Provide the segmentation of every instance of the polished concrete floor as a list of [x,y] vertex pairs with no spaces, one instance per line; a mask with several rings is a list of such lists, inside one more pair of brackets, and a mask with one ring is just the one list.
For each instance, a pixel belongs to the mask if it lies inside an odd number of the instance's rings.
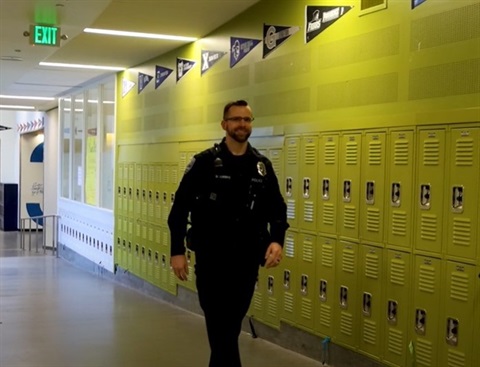
[[[119,284],[79,269],[63,259],[58,259],[50,254],[45,255],[20,250],[18,232],[0,232],[0,367],[208,367],[209,352],[203,317],[183,310],[145,295]],[[240,345],[244,367],[321,367],[321,363],[277,346],[261,339],[254,339],[246,333],[241,334]]]

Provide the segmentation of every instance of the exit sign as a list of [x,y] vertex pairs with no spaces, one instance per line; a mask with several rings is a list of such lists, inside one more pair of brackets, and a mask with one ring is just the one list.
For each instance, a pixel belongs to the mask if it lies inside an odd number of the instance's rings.
[[35,45],[51,46],[60,47],[60,42],[61,32],[59,27],[43,25],[30,25],[30,44]]

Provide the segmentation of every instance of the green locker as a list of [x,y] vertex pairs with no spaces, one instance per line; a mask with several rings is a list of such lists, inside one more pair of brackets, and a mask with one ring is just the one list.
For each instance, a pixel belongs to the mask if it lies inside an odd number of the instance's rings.
[[334,312],[334,330],[333,341],[350,349],[357,349],[359,340],[359,327],[360,295],[358,291],[358,279],[360,275],[358,261],[359,245],[348,241],[340,240],[336,249],[336,277],[335,281],[336,291],[334,295],[336,302],[336,306]]
[[263,317],[263,322],[268,325],[274,328],[280,328],[280,290],[282,285],[281,280],[282,271],[280,267],[268,269],[262,268],[261,278],[264,285],[264,302],[265,307]]
[[[474,303],[475,315],[474,327],[475,333],[474,340],[480,340],[480,266],[477,266],[476,273],[477,274],[476,281],[475,299]],[[480,348],[474,346],[474,366],[480,366]]]
[[359,285],[361,308],[359,347],[359,351],[373,359],[379,360],[382,352],[383,340],[383,333],[384,311],[382,306],[383,296],[383,281],[385,277],[384,256],[384,249],[377,247],[366,245],[360,245],[360,287]]
[[363,147],[362,159],[361,182],[363,186],[361,190],[360,211],[360,236],[362,241],[383,246],[384,240],[385,212],[384,214],[385,180],[386,140],[386,133],[381,131],[367,132],[363,135],[362,149]]
[[318,174],[319,187],[321,188],[321,196],[318,200],[318,213],[317,224],[320,232],[333,235],[337,235],[338,189],[339,185],[338,181],[339,161],[338,157],[339,153],[339,137],[337,134],[333,135],[324,134],[319,136],[319,151]]
[[140,277],[145,280],[148,280],[147,271],[148,264],[147,259],[147,248],[144,243],[142,243],[140,249]]
[[413,185],[414,179],[413,175],[414,149],[414,132],[407,130],[403,131],[391,130],[388,149],[389,155],[388,168],[389,166],[389,179],[387,180],[388,214],[388,225],[387,246],[410,250],[412,246],[413,218]]
[[409,333],[408,332],[410,324],[408,319],[410,307],[410,285],[412,281],[411,276],[411,254],[393,250],[387,250],[387,256],[385,294],[383,305],[384,310],[386,317],[384,335],[385,341],[383,355],[384,360],[388,365],[401,367],[406,365],[409,340]]
[[[128,216],[131,218],[135,217],[134,216],[134,203],[135,205],[134,198],[134,194],[133,190],[136,185],[135,176],[135,168],[136,164],[134,163],[129,163],[128,166],[128,187],[126,191],[127,191],[127,200]],[[125,211],[125,206],[124,209]]]
[[448,204],[447,219],[447,255],[450,259],[471,262],[476,262],[479,256],[478,251],[478,228],[479,186],[480,158],[480,128],[472,126],[450,129],[449,170],[448,190],[447,199]]
[[117,177],[116,184],[115,210],[115,214],[118,215],[124,215],[123,208],[123,197],[124,177],[123,179],[124,171],[124,167],[123,163],[118,163],[116,169],[116,173]]
[[265,296],[264,298],[265,286],[263,281],[264,277],[265,269],[260,267],[259,272],[255,286],[254,293],[247,314],[247,316],[251,317],[260,322],[264,322],[264,308],[265,310],[264,302]]
[[133,220],[132,218],[128,218],[128,228],[127,241],[128,239],[127,246],[127,262],[129,271],[134,273],[134,236],[134,227]]
[[[129,208],[129,198],[128,194],[129,192],[130,182],[134,179],[129,177],[130,169],[130,164],[128,163],[124,163],[123,168],[123,177],[122,198],[122,202],[123,214],[124,216],[128,216],[130,215]],[[133,171],[132,174],[133,176]]]
[[442,274],[442,260],[430,257],[416,255],[414,261],[413,301],[409,317],[410,338],[414,346],[415,352],[415,359],[413,362],[416,366],[429,367],[434,367],[438,366],[438,360],[439,350],[438,337],[443,331],[443,326],[440,322],[440,307],[442,300],[441,295],[442,283],[443,279]]
[[155,165],[151,164],[148,167],[148,205],[147,220],[149,224],[151,224],[155,223],[155,189],[156,185],[155,170]]
[[474,266],[462,263],[450,261],[446,261],[445,266],[444,291],[442,303],[443,308],[440,319],[441,327],[439,347],[440,351],[438,366],[470,367],[475,366],[474,361],[474,350],[478,348],[478,340],[474,340],[475,332],[475,326],[474,322],[475,310],[475,288],[477,280],[476,270]]
[[300,208],[301,212],[298,225],[301,230],[316,231],[317,202],[318,182],[317,176],[318,164],[318,136],[305,136],[301,138],[301,154],[300,177],[300,195],[298,196],[300,200]]
[[315,325],[314,332],[323,337],[332,337],[334,324],[334,310],[337,304],[335,280],[335,271],[336,267],[335,256],[337,239],[333,237],[328,237],[320,234],[317,238],[316,265],[316,272],[315,277],[316,281],[315,292],[315,306],[314,304],[315,314],[314,321]]
[[170,208],[170,197],[169,193],[170,189],[170,168],[168,164],[163,164],[162,167],[162,225],[167,226],[168,217]]
[[128,244],[130,240],[130,238],[128,232],[128,219],[125,217],[122,218],[122,263],[122,267],[125,269],[129,269],[130,264],[129,263],[129,251]]
[[441,254],[443,250],[443,228],[444,206],[446,135],[445,128],[421,128],[418,132],[418,156],[416,169],[417,175],[417,180],[414,198],[415,202],[414,208],[415,214],[414,245],[416,250],[432,254]]
[[289,229],[286,234],[284,244],[283,255],[283,259],[281,263],[282,275],[282,287],[281,300],[282,308],[281,319],[286,322],[291,324],[295,324],[296,320],[297,299],[296,299],[298,283],[297,285],[298,263],[297,259],[298,243],[298,234],[296,231]]
[[[161,164],[157,163],[155,165],[155,175],[154,194],[155,198],[154,199],[154,222],[157,227],[162,225],[162,168]],[[160,230],[156,227],[156,231]],[[158,243],[160,244],[160,239]]]
[[300,155],[300,138],[296,136],[285,137],[285,152],[286,156],[285,163],[285,173],[283,185],[283,192],[287,207],[287,218],[291,229],[298,229],[298,201],[297,203],[300,188],[299,175],[299,171],[300,163],[299,159]]
[[299,248],[298,259],[298,291],[297,295],[298,303],[297,323],[300,327],[309,331],[313,331],[314,327],[315,282],[316,239],[316,235],[313,233],[301,232],[298,237]]
[[139,277],[141,277],[141,247],[139,243],[134,243],[133,252],[133,267],[131,268],[131,272]]
[[359,216],[360,194],[361,164],[361,133],[351,132],[353,133],[344,133],[340,138],[340,169],[338,187],[340,197],[339,212],[339,222],[338,224],[339,236],[349,240],[358,241],[359,237]]
[[170,263],[170,250],[169,235],[169,231],[167,227],[162,227],[162,236],[161,234],[162,239],[160,249],[160,256],[161,278],[161,288],[164,290],[168,290],[169,281]]
[[141,181],[141,218],[144,222],[148,220],[148,201],[149,179],[149,165],[147,164],[142,164]]

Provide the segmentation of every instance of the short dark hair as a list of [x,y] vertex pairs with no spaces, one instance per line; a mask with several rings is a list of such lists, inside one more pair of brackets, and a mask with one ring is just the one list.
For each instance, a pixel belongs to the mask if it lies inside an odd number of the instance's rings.
[[249,105],[247,101],[243,100],[239,100],[235,101],[232,101],[226,104],[224,108],[223,117],[225,118],[229,111],[231,107],[236,106],[238,106],[245,107]]

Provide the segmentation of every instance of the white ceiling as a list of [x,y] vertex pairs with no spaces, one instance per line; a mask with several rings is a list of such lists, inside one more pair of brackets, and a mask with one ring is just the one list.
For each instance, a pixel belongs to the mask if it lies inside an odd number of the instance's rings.
[[[0,0],[0,95],[57,97],[81,87],[94,79],[107,75],[102,71],[39,66],[39,62],[90,64],[126,67],[132,67],[181,46],[186,43],[177,41],[149,40],[136,38],[99,35],[82,32],[86,27],[176,35],[201,38],[261,0],[55,0]],[[68,40],[61,41],[61,47],[31,46],[28,38],[23,35],[30,25],[39,23],[52,24],[61,27],[61,33],[68,36]],[[34,105],[37,110],[44,111],[56,106],[57,102],[34,101],[0,98],[0,105]]]

